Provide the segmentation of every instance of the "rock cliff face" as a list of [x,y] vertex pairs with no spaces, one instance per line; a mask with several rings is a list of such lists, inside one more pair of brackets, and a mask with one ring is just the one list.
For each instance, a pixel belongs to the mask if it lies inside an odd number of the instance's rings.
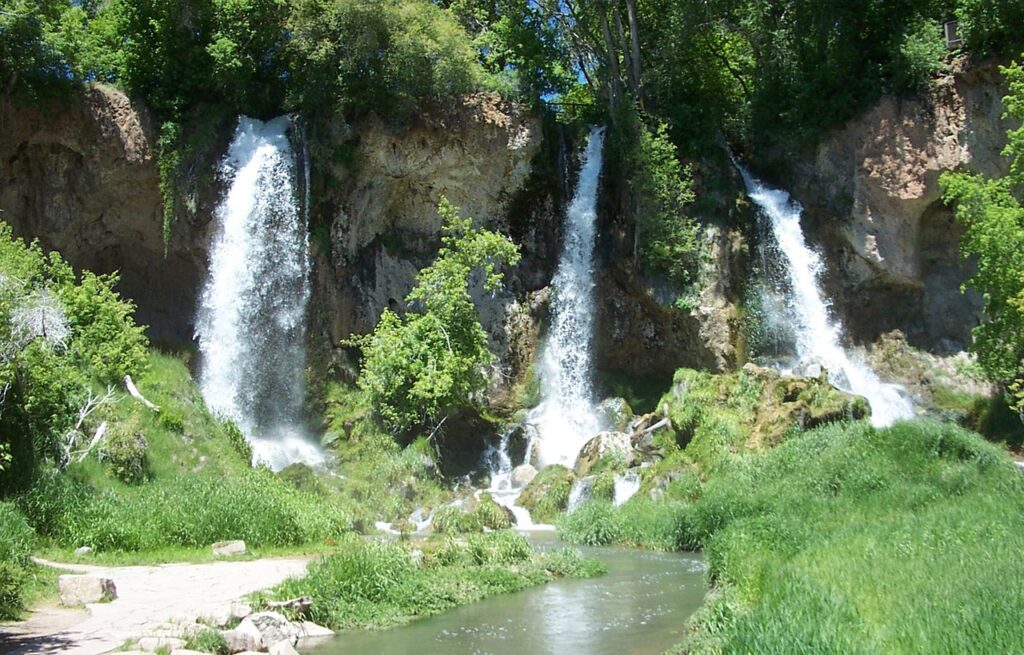
[[[314,246],[317,250],[313,307],[319,330],[335,347],[351,334],[372,331],[384,307],[400,312],[406,310],[404,299],[413,286],[417,270],[431,262],[439,245],[441,220],[436,209],[442,195],[475,219],[475,224],[510,232],[509,204],[531,174],[531,161],[539,149],[541,137],[539,121],[499,102],[496,96],[482,95],[470,98],[460,112],[441,123],[425,122],[397,132],[375,121],[352,128],[336,126],[332,144],[343,143],[344,157],[313,157],[324,165],[314,168],[314,213],[323,226]],[[519,352],[519,331],[530,331],[513,293],[523,288],[514,273],[506,279],[506,290],[495,295],[477,294],[483,323],[505,365],[520,373],[529,356]]]
[[48,106],[23,107],[0,101],[0,211],[19,237],[38,238],[44,248],[58,250],[75,266],[101,272],[121,271],[121,290],[138,303],[138,320],[150,326],[154,339],[184,342],[191,338],[191,323],[203,249],[192,249],[196,234],[187,224],[178,230],[164,257],[159,176],[155,159],[153,127],[144,108],[130,102],[122,93],[102,85],[89,88],[82,97]]
[[885,96],[873,109],[824,140],[812,159],[797,163],[788,185],[805,206],[808,232],[815,241],[822,244],[828,263],[827,289],[853,338],[861,342],[873,341],[888,330],[901,329],[913,345],[940,352],[955,352],[967,345],[971,327],[979,320],[981,303],[975,294],[960,294],[960,286],[970,274],[971,265],[960,261],[956,252],[960,230],[950,210],[942,202],[938,178],[944,170],[961,168],[990,175],[1003,173],[1005,164],[999,153],[1005,142],[1006,123],[1001,119],[1004,85],[995,66],[949,73],[926,95],[909,99]]

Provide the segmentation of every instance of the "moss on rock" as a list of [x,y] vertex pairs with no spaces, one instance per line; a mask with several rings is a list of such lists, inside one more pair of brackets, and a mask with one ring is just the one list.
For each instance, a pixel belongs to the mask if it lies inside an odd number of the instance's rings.
[[529,510],[534,521],[540,523],[553,523],[566,508],[571,490],[576,478],[575,471],[560,465],[551,465],[542,469],[524,489],[519,498],[519,505]]

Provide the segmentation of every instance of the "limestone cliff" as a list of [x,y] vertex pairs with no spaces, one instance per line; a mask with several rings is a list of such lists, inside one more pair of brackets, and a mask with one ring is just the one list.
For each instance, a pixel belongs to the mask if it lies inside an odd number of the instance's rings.
[[810,237],[823,246],[829,269],[826,288],[854,340],[867,342],[892,329],[901,329],[913,345],[940,352],[956,352],[969,342],[970,329],[980,319],[980,299],[974,294],[961,294],[960,286],[970,274],[971,266],[958,258],[957,247],[960,230],[949,209],[942,202],[938,179],[943,171],[960,168],[991,175],[1005,172],[1001,153],[1008,124],[1001,119],[1003,82],[995,65],[968,70],[956,69],[941,79],[925,94],[912,98],[884,97],[874,108],[828,137],[811,157],[797,163],[788,184],[805,207]]
[[114,89],[99,85],[87,89],[80,97],[33,106],[16,105],[7,99],[0,104],[0,211],[19,237],[38,238],[44,248],[59,250],[74,266],[101,272],[121,271],[121,291],[138,303],[138,320],[151,326],[151,335],[158,340],[185,341],[191,338],[191,324],[203,250],[193,248],[197,233],[184,223],[177,231],[164,256],[159,175],[155,159],[153,126],[145,109]]

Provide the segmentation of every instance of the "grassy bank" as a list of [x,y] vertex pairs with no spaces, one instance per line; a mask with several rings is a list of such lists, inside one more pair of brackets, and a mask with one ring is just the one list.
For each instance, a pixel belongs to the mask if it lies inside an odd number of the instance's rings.
[[1024,649],[1024,631],[1018,618],[1024,603],[1024,480],[999,448],[954,425],[917,421],[876,430],[862,422],[832,425],[794,436],[772,450],[720,459],[720,469],[686,499],[630,502],[620,510],[597,504],[564,518],[560,526],[564,537],[582,543],[621,542],[705,550],[716,591],[692,623],[690,638],[678,651],[693,653],[907,653],[940,652],[975,653],[1020,652]]
[[310,610],[310,619],[333,629],[373,629],[390,627],[499,594],[515,592],[561,577],[591,577],[605,573],[603,566],[595,560],[584,559],[579,552],[571,549],[543,553],[535,551],[523,536],[508,530],[484,534],[474,534],[460,540],[451,539],[417,544],[352,540],[337,554],[326,557],[311,565],[307,577],[288,580],[270,593],[277,599],[311,595],[316,601]]

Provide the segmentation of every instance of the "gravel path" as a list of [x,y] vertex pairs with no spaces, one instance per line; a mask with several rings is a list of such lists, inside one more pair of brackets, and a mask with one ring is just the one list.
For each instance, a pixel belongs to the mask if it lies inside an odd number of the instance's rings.
[[0,624],[0,653],[14,655],[47,655],[59,653],[70,655],[97,655],[108,652],[122,645],[126,639],[137,637],[171,621],[193,620],[199,616],[210,615],[230,602],[252,592],[273,586],[287,578],[304,574],[309,559],[265,559],[261,560],[151,566],[114,567],[88,566],[36,561],[70,571],[111,578],[116,586],[118,598],[111,603],[87,605],[87,611],[49,606],[30,612],[28,619],[18,623]]

